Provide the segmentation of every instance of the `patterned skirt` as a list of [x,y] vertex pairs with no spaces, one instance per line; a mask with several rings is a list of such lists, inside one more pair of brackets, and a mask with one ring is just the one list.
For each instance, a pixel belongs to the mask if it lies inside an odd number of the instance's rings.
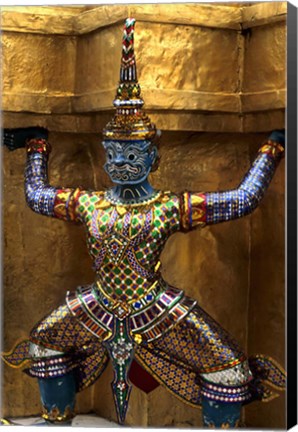
[[[199,306],[195,307],[185,318],[160,338],[154,341],[137,345],[131,371],[137,366],[139,379],[154,378],[155,382],[162,385],[183,401],[195,407],[200,407],[202,395],[202,377],[206,378],[210,373],[214,378],[219,371],[221,378],[225,376],[225,381],[229,383],[229,375],[235,368],[245,364],[250,366],[240,372],[246,376],[250,397],[248,401],[257,400],[267,401],[279,395],[273,389],[281,391],[285,389],[285,372],[273,359],[260,355],[248,359],[232,336],[226,331]],[[100,340],[84,327],[80,321],[72,314],[65,303],[35,325],[28,340],[24,340],[16,345],[12,351],[2,354],[3,360],[9,365],[16,368],[23,367],[32,361],[29,351],[30,342],[65,354],[71,358],[72,367],[76,372],[78,391],[90,386],[98,379],[104,370],[109,360],[108,352]],[[145,389],[147,384],[143,385],[135,377],[131,376],[131,381],[139,387]],[[24,371],[30,374],[30,368]],[[139,373],[141,368],[144,373]]]

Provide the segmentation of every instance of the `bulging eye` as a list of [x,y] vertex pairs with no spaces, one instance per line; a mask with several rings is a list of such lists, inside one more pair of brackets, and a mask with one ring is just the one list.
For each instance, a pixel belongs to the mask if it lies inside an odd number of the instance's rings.
[[128,160],[133,161],[136,159],[136,155],[133,153],[129,153],[128,156]]
[[107,159],[111,161],[113,158],[113,152],[112,151],[108,151],[107,154]]

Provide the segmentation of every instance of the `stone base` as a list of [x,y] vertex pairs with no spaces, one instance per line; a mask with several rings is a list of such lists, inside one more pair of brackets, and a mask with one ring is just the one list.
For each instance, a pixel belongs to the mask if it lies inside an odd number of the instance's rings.
[[[95,427],[114,428],[118,428],[120,427],[117,423],[109,421],[94,414],[87,415],[78,415],[74,418],[69,426],[74,427]],[[20,417],[14,418],[6,419],[11,425],[16,426],[46,426],[50,426],[40,417]]]

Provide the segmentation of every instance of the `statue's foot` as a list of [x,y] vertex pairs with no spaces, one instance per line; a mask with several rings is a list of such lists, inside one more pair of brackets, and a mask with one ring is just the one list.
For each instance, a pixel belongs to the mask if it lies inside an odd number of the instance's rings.
[[68,427],[72,426],[72,419],[71,419],[64,421],[51,421],[41,418],[35,423],[31,425],[34,426],[45,426],[49,427],[53,426],[53,427],[57,426],[59,427],[68,426]]
[[70,420],[71,421],[59,422],[55,422],[45,421],[44,419],[44,424],[39,424],[35,426],[51,426],[55,427],[56,426],[60,427],[67,426],[69,427],[72,426],[72,421]]

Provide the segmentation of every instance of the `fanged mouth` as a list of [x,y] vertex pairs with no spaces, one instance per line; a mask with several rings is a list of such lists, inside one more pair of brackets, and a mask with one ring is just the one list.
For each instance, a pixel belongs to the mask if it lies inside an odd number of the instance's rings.
[[108,167],[108,170],[111,175],[114,173],[119,173],[128,172],[134,174],[138,174],[141,172],[141,168],[134,167],[128,164],[126,164],[120,167],[113,164]]

